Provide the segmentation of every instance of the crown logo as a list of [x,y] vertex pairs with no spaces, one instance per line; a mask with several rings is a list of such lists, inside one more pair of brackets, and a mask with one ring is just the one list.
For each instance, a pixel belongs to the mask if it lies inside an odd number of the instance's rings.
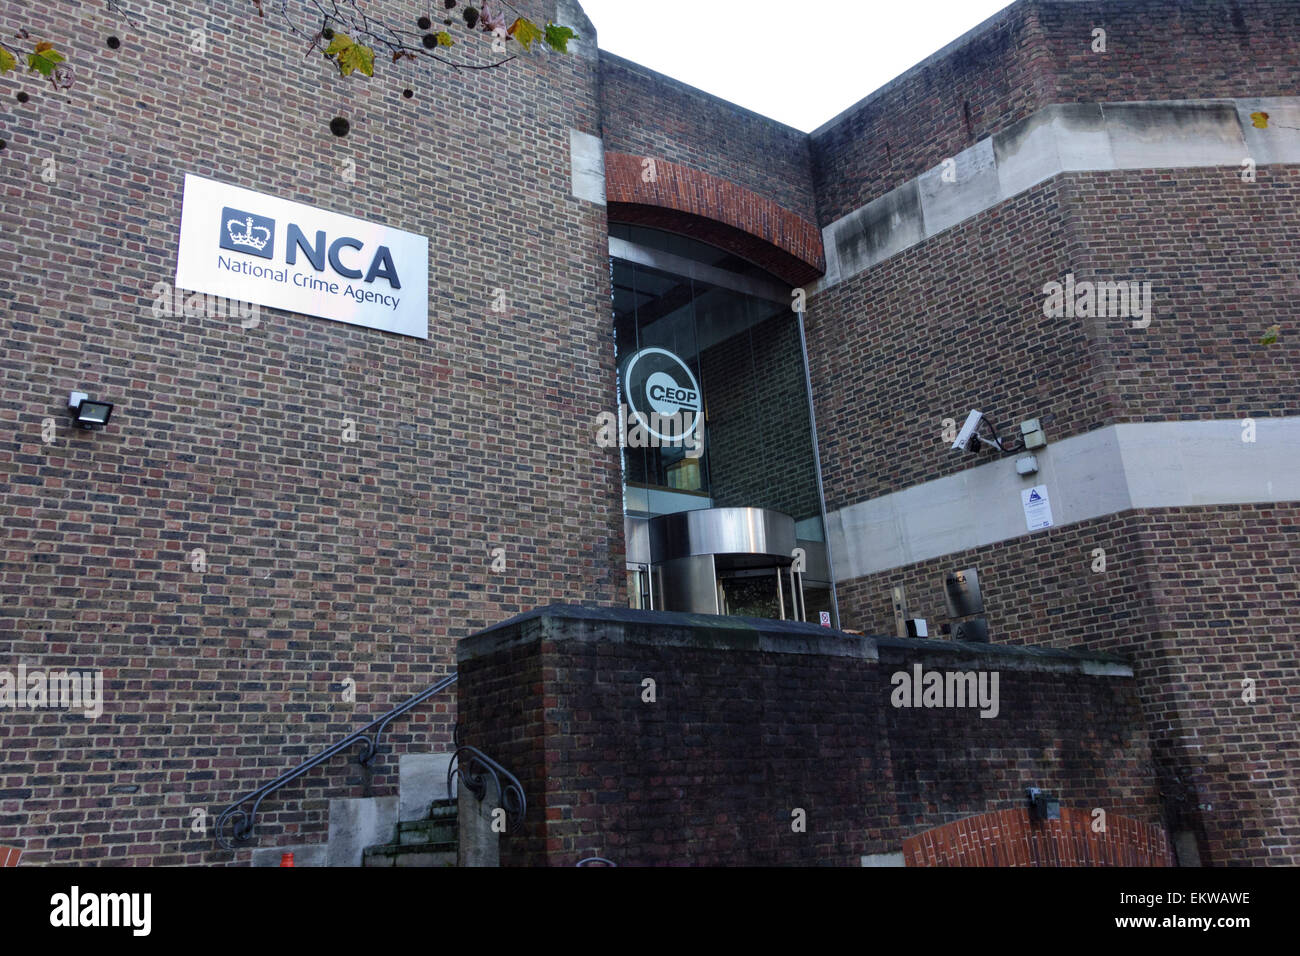
[[237,219],[226,220],[226,229],[232,244],[249,248],[261,252],[271,240],[271,231],[264,226],[259,225],[254,226],[252,216],[247,216],[243,222]]
[[274,244],[275,220],[270,218],[232,207],[224,207],[219,222],[220,248],[271,259],[274,253]]

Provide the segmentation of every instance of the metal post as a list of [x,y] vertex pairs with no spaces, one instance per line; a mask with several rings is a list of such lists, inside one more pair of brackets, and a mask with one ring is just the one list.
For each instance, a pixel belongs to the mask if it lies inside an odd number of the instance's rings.
[[827,527],[823,474],[820,459],[819,443],[817,430],[804,323],[804,314],[801,310],[796,312],[804,371],[809,414],[810,428],[821,516],[822,520],[831,590],[833,621],[836,629],[840,629],[840,618],[837,599],[836,578],[828,526]]

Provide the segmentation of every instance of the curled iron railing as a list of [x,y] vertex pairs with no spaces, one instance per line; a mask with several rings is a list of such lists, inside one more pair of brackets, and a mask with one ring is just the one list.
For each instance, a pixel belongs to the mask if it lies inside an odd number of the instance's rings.
[[364,748],[356,758],[363,765],[368,765],[380,752],[380,737],[392,722],[439,693],[457,681],[457,673],[452,673],[343,739],[266,784],[247,793],[224,809],[218,818],[215,829],[216,840],[224,849],[233,850],[250,842],[255,828],[257,813],[266,797],[357,743],[364,743]]
[[492,780],[500,797],[501,807],[505,811],[510,831],[515,832],[521,828],[527,807],[526,797],[521,783],[515,776],[498,763],[476,748],[462,744],[460,737],[460,726],[456,726],[454,736],[455,749],[447,771],[447,792],[452,793],[452,781],[458,776],[462,785],[481,802],[486,797],[488,777]]

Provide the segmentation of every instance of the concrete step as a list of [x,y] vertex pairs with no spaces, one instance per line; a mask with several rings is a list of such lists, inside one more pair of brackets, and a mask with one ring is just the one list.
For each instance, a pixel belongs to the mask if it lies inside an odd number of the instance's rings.
[[459,805],[457,800],[436,800],[432,803],[428,815],[428,819],[433,820],[456,820],[458,817]]
[[431,819],[422,821],[410,821],[397,824],[397,844],[402,845],[412,845],[430,843],[449,843],[455,846],[458,835],[458,829],[454,819],[447,821]]
[[369,847],[364,851],[362,866],[367,867],[453,867],[457,865],[457,846],[455,842],[431,842],[405,845],[399,844],[391,844]]

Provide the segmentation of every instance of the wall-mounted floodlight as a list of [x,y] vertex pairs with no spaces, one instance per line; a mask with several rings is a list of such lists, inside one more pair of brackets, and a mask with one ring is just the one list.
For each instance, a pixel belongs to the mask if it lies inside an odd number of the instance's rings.
[[68,407],[69,414],[80,428],[88,430],[102,429],[109,421],[114,407],[113,403],[92,400],[85,392],[72,392],[69,398]]
[[[978,444],[972,447],[972,442],[976,441],[1001,452],[1006,451],[998,434],[995,426],[984,417],[983,413],[977,410],[972,410],[952,446],[952,450],[977,452],[981,450]],[[991,439],[979,434],[980,429],[985,426],[992,435]]]
[[1038,788],[1030,788],[1026,790],[1031,817],[1040,820],[1060,820],[1060,799],[1043,792]]

